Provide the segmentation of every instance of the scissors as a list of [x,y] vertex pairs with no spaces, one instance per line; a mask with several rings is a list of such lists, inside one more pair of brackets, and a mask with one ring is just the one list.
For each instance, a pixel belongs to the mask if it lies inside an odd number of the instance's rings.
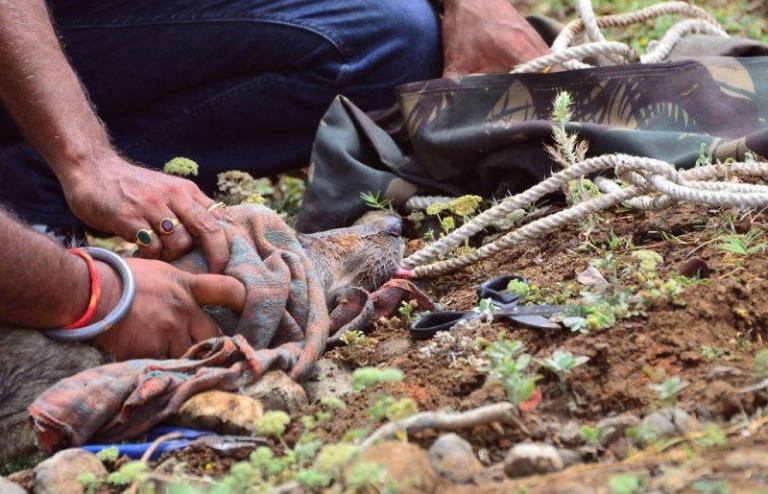
[[265,438],[247,436],[227,435],[219,435],[210,431],[160,426],[152,429],[147,433],[145,442],[139,443],[111,444],[93,444],[81,446],[80,448],[95,454],[105,449],[116,447],[120,456],[125,455],[133,459],[140,459],[158,437],[172,433],[177,433],[179,437],[167,440],[159,444],[149,459],[154,460],[163,453],[180,449],[193,445],[201,444],[207,446],[217,452],[226,455],[245,450],[253,449],[257,446],[267,444]]
[[[552,321],[546,317],[558,313],[563,313],[570,309],[570,305],[544,305],[522,306],[518,305],[519,297],[505,290],[511,280],[519,280],[527,283],[526,279],[517,275],[505,275],[488,280],[477,288],[478,299],[490,299],[492,304],[497,310],[491,314],[495,318],[506,318],[522,326],[537,329],[557,329],[561,327],[558,323]],[[440,311],[427,314],[409,327],[413,339],[422,340],[431,338],[439,331],[446,331],[462,320],[469,320],[482,316],[478,312],[472,311],[463,312],[455,311]]]

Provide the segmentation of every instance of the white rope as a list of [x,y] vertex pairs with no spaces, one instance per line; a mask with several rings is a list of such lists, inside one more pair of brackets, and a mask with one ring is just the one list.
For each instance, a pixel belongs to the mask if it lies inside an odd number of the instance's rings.
[[[535,238],[596,213],[623,203],[633,204],[662,203],[666,206],[678,201],[724,207],[759,208],[768,206],[768,186],[743,184],[725,181],[709,183],[701,188],[701,181],[716,178],[726,179],[736,176],[768,177],[768,162],[747,162],[711,165],[679,171],[672,165],[661,160],[620,154],[612,154],[587,159],[551,176],[530,189],[510,197],[501,203],[485,211],[445,237],[415,253],[403,261],[403,267],[414,270],[415,277],[429,277],[466,267],[521,242]],[[604,170],[613,168],[617,176],[629,183],[629,187],[618,186],[605,194],[527,224],[468,254],[426,265],[423,264],[445,256],[466,239],[494,223],[510,211],[534,202],[543,196],[559,189],[572,180]],[[648,194],[662,194],[654,197]]]
[[454,199],[454,197],[448,196],[413,196],[407,200],[403,207],[408,212],[424,210],[429,206],[436,203],[447,203]]
[[[619,154],[612,154],[587,159],[553,175],[526,191],[509,197],[482,213],[441,239],[423,248],[402,261],[402,267],[413,269],[416,277],[433,276],[465,267],[518,243],[534,238],[595,213],[623,203],[633,208],[656,210],[666,208],[679,201],[726,207],[768,207],[768,186],[738,183],[729,181],[733,176],[750,175],[768,177],[768,163],[756,162],[711,165],[678,172],[672,164],[655,159]],[[664,2],[634,12],[596,17],[590,0],[575,0],[580,19],[568,24],[552,44],[552,53],[516,67],[512,73],[540,72],[558,64],[570,69],[589,68],[582,60],[595,59],[601,63],[634,63],[658,63],[667,58],[676,44],[684,37],[694,32],[727,37],[720,25],[703,9],[681,1]],[[595,182],[605,194],[536,220],[516,229],[470,253],[451,259],[444,259],[455,248],[487,227],[498,224],[513,211],[526,207],[546,195],[561,189],[570,181],[612,168],[617,176],[629,184],[626,188],[605,177],[597,177]],[[640,56],[627,44],[606,40],[600,29],[624,27],[671,14],[689,17],[672,26],[646,54]],[[405,206],[411,209],[421,209],[438,200],[434,197],[412,197]],[[570,46],[583,36],[587,43]],[[726,181],[709,182],[716,177]],[[440,203],[448,199],[440,197]]]

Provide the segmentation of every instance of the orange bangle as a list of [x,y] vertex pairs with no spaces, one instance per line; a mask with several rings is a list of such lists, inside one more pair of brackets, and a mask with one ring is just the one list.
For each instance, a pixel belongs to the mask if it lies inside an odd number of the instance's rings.
[[89,324],[95,313],[100,300],[101,294],[100,278],[94,259],[86,252],[79,248],[72,248],[67,251],[78,256],[85,260],[88,268],[91,287],[89,303],[84,314],[79,319],[72,323],[63,327],[63,329],[70,330],[81,328]]

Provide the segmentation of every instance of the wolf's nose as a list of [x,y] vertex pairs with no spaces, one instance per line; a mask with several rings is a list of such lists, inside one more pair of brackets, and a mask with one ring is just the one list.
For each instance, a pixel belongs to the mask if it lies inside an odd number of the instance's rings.
[[384,232],[391,236],[398,237],[402,236],[402,221],[398,218],[393,216],[389,216],[384,218],[382,222]]

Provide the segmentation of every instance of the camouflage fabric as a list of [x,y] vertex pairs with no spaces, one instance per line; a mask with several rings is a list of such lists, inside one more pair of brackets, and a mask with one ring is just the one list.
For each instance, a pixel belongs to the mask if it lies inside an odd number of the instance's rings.
[[[397,206],[416,193],[458,195],[470,193],[490,197],[525,190],[545,178],[557,167],[543,148],[551,142],[550,112],[554,96],[565,89],[574,96],[574,116],[568,129],[589,142],[589,156],[618,152],[658,158],[687,168],[697,161],[702,144],[713,159],[743,158],[747,150],[768,156],[768,46],[747,40],[721,40],[700,36],[685,40],[672,55],[673,62],[594,68],[545,74],[514,74],[480,75],[407,84],[398,88],[401,123],[376,116],[379,124],[342,97],[334,101],[320,125],[313,150],[311,178],[297,228],[304,232],[342,226],[362,214],[366,208],[359,196],[362,191],[380,192]],[[743,56],[686,57],[696,49]]]
[[[293,230],[275,212],[260,206],[241,206],[225,210],[226,220],[221,222],[229,242],[231,254],[225,273],[238,278],[246,287],[247,301],[235,329],[236,335],[210,339],[193,347],[180,359],[158,360],[144,359],[102,365],[61,380],[38,397],[29,408],[39,445],[49,453],[61,448],[80,445],[93,438],[103,442],[118,441],[135,437],[176,412],[189,396],[208,389],[235,390],[254,382],[268,370],[279,369],[287,371],[298,381],[305,379],[324,350],[330,333],[337,337],[346,330],[362,330],[377,316],[393,316],[402,301],[415,300],[426,309],[432,309],[430,300],[408,281],[392,280],[371,294],[361,289],[351,289],[329,316],[324,292],[313,264],[299,243]],[[177,267],[193,272],[207,272],[207,263],[200,253],[194,251],[177,262]]]

